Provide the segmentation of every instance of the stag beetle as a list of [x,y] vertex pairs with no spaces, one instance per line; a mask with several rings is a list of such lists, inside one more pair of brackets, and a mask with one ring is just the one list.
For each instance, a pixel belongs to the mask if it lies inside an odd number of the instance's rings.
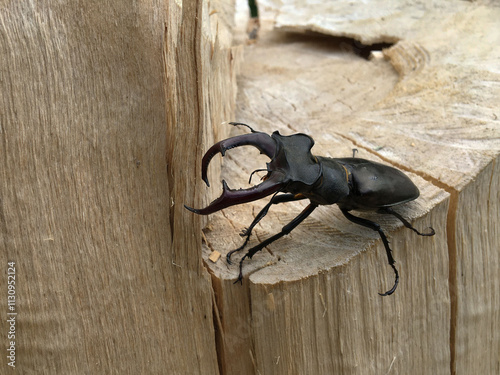
[[391,289],[380,295],[384,296],[391,295],[396,289],[399,282],[399,276],[388,240],[378,223],[351,214],[350,210],[365,211],[375,211],[381,214],[391,214],[401,221],[403,225],[421,236],[431,236],[436,233],[431,226],[427,233],[421,233],[391,207],[414,200],[419,196],[419,190],[409,178],[400,170],[375,162],[356,157],[348,158],[331,158],[312,155],[311,150],[315,141],[309,136],[301,133],[283,137],[277,130],[270,136],[265,133],[256,131],[246,124],[231,122],[233,126],[241,125],[247,127],[252,133],[236,136],[216,143],[207,151],[202,160],[202,178],[208,187],[207,168],[212,158],[220,152],[224,157],[226,151],[232,148],[247,145],[253,146],[271,159],[266,168],[253,171],[249,178],[257,171],[267,171],[262,183],[247,189],[231,190],[222,180],[223,190],[222,195],[205,208],[197,209],[185,206],[188,210],[201,215],[207,215],[233,205],[241,204],[260,199],[273,194],[271,199],[258,214],[248,228],[241,232],[241,236],[246,238],[243,245],[227,254],[227,262],[231,264],[230,258],[232,254],[243,249],[248,242],[253,229],[264,217],[272,205],[286,202],[309,199],[310,203],[297,217],[283,227],[281,231],[248,250],[240,261],[238,278],[235,283],[242,280],[242,266],[245,258],[250,258],[265,247],[290,232],[312,213],[320,205],[337,204],[345,217],[352,222],[371,229],[379,233],[385,248],[388,261],[395,274],[395,283]]

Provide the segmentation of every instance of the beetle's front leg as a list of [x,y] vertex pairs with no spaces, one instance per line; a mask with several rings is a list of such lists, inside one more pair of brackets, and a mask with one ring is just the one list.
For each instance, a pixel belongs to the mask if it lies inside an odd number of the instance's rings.
[[313,212],[317,205],[311,202],[300,214],[282,228],[282,231],[265,240],[252,248],[244,255],[240,261],[239,270],[239,274],[238,278],[235,283],[239,282],[242,283],[243,276],[242,271],[243,261],[247,258],[251,258],[259,251],[270,244],[283,236],[288,234],[295,228]]
[[272,204],[276,204],[305,199],[306,197],[301,194],[286,194],[278,195],[277,191],[267,205],[265,205],[257,215],[248,228],[244,229],[239,236],[246,237],[244,243],[238,248],[229,252],[226,256],[226,259],[229,264],[232,264],[230,259],[233,253],[237,252],[243,249],[247,244],[251,235],[253,229],[267,214]]
[[353,215],[348,212],[348,210],[340,209],[346,218],[352,222],[366,227],[378,232],[380,236],[385,247],[389,265],[392,267],[395,273],[395,282],[392,288],[383,294],[379,293],[382,296],[387,296],[392,294],[396,289],[398,285],[399,281],[399,274],[395,266],[395,261],[392,255],[392,252],[389,246],[389,243],[386,237],[379,224],[366,219],[361,218]]

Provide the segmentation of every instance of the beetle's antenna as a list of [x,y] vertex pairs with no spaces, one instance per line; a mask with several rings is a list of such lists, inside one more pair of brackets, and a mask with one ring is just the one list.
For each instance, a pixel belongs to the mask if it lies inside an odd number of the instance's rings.
[[353,154],[353,159],[355,156],[356,152],[358,152],[358,149],[357,148],[353,148],[352,150]]
[[268,170],[266,169],[256,169],[258,170],[254,170],[250,175],[248,183],[251,184],[251,180],[254,173],[259,172],[265,171],[268,172]]
[[246,124],[238,122],[229,122],[230,125],[237,126],[241,126],[239,125],[247,127],[252,133],[256,133],[257,131],[256,132],[253,128]]

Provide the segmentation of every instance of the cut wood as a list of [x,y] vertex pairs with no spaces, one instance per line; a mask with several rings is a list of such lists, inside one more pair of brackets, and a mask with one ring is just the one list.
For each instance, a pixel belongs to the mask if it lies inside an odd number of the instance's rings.
[[[242,53],[248,12],[234,20],[234,2],[172,0],[132,4],[111,0],[70,4],[44,1],[6,2],[0,13],[0,221],[0,284],[5,293],[0,300],[0,311],[7,314],[7,264],[16,263],[16,308],[15,367],[21,373],[79,374],[84,373],[255,374],[499,374],[500,332],[499,172],[500,134],[498,117],[500,42],[500,8],[493,2],[376,1],[336,2],[261,0],[259,38]],[[238,233],[251,222],[267,200],[231,207],[208,217],[198,217],[183,206],[203,207],[220,194],[222,177],[232,188],[247,187],[249,174],[269,161],[254,149],[232,149],[223,158],[214,158],[209,171],[210,189],[201,181],[201,156],[214,142],[246,131],[223,123],[238,120],[264,132],[307,133],[315,139],[313,154],[347,158],[355,147],[360,157],[393,165],[409,175],[421,191],[419,199],[396,209],[418,229],[434,226],[435,237],[419,237],[390,217],[365,212],[364,216],[381,224],[389,237],[402,280],[393,297],[379,297],[395,280],[378,234],[348,222],[334,205],[322,207],[291,233],[244,262],[243,286],[233,285],[238,273],[238,264],[228,265],[224,256],[243,242]],[[303,201],[277,205],[255,229],[249,247],[269,237],[300,212]],[[10,325],[4,319],[0,325],[5,343]],[[0,364],[4,369],[11,360],[3,355]]]
[[[0,276],[1,343],[0,373],[7,373],[10,365],[20,374],[116,374],[121,373],[215,374],[219,372],[212,312],[213,294],[209,275],[202,266],[200,220],[184,209],[184,203],[193,204],[200,168],[193,168],[202,153],[202,146],[223,135],[215,125],[233,116],[237,48],[231,48],[232,11],[222,8],[212,15],[206,1],[124,2],[115,0],[75,2],[29,1],[2,2],[0,13]],[[15,263],[16,310],[7,310],[7,261]],[[7,311],[15,318],[14,335],[8,338]]]
[[[500,15],[498,7],[451,1],[445,13],[430,3],[423,3],[417,13],[414,5],[399,3],[397,8],[385,2],[368,2],[369,13],[362,5],[292,1],[278,8],[266,3],[280,30],[273,29],[264,18],[257,43],[247,47],[239,78],[236,120],[268,133],[278,129],[281,134],[309,133],[316,141],[312,154],[335,157],[348,157],[356,147],[361,157],[390,164],[407,172],[422,192],[418,200],[395,209],[421,230],[432,225],[438,234],[431,238],[420,238],[393,219],[366,213],[367,218],[379,222],[388,234],[402,279],[394,297],[378,297],[394,279],[386,262],[385,251],[377,234],[348,222],[335,206],[320,208],[295,230],[243,263],[243,288],[232,284],[238,275],[237,256],[233,256],[234,266],[223,262],[206,264],[213,276],[220,322],[222,365],[226,373],[364,373],[439,374],[497,373],[500,335],[494,328],[500,320],[499,231],[498,158],[500,147],[496,98],[500,96],[500,79],[497,67],[499,52],[490,48],[500,42],[500,28],[493,26]],[[204,254],[205,260],[212,249],[224,255],[244,243],[237,233],[248,226],[267,200],[231,207],[212,217]],[[229,151],[224,159],[223,177],[232,188],[246,187],[249,174],[268,160],[256,151],[241,148]],[[275,205],[256,228],[247,249],[276,233],[305,207],[300,202]],[[372,43],[392,43],[382,50],[386,60],[366,60],[357,56]],[[488,346],[479,344],[480,337],[487,338]],[[242,134],[246,129],[235,129],[232,134]],[[212,187],[218,176],[211,175]]]

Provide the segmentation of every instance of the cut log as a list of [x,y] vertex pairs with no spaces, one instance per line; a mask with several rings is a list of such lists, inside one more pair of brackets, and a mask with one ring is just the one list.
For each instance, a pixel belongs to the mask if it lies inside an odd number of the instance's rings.
[[[374,214],[363,216],[380,223],[387,232],[402,279],[395,295],[383,298],[377,295],[392,285],[393,275],[386,262],[385,251],[377,234],[348,222],[336,207],[321,207],[289,235],[272,244],[243,264],[243,287],[232,285],[238,275],[237,256],[235,265],[227,265],[224,255],[244,242],[238,233],[248,226],[267,200],[231,207],[214,215],[205,233],[204,260],[215,249],[223,254],[217,263],[205,262],[212,275],[218,306],[221,367],[226,374],[272,373],[277,374],[304,373],[420,374],[429,372],[442,374],[497,373],[500,334],[496,328],[500,315],[498,158],[500,147],[496,98],[500,95],[500,79],[497,68],[499,52],[490,48],[500,42],[500,29],[494,25],[500,14],[498,7],[451,1],[446,12],[427,3],[415,14],[415,6],[401,4],[386,15],[362,10],[362,5],[343,8],[342,2],[325,3],[293,1],[269,13],[277,15],[277,30],[262,18],[259,42],[246,48],[240,76],[236,120],[268,133],[278,129],[281,134],[307,133],[316,140],[312,154],[335,157],[348,157],[356,147],[361,157],[390,164],[408,173],[421,191],[419,199],[396,209],[420,230],[432,225],[437,232],[433,238],[419,237],[393,219]],[[223,176],[231,188],[246,187],[251,171],[265,167],[266,158],[253,149],[239,148],[225,154]],[[305,207],[300,201],[273,206],[266,218],[256,227],[248,248],[276,233]],[[360,50],[374,43],[389,43],[382,52],[385,60],[359,58]],[[369,4],[370,9],[390,9],[376,0]],[[233,130],[233,134],[242,134],[244,130]]]
[[[432,2],[399,2],[397,7],[375,0],[358,7],[337,0],[326,7],[292,0],[279,7],[270,2],[260,11],[262,28],[256,43],[246,47],[235,106],[236,83],[241,47],[231,45],[233,36],[242,41],[246,22],[233,22],[233,2],[173,0],[133,4],[109,0],[104,2],[88,1],[78,6],[44,1],[7,3],[0,14],[0,155],[0,257],[2,290],[7,291],[7,262],[15,262],[16,285],[15,367],[22,373],[50,373],[287,374],[302,373],[497,374],[500,349],[500,321],[499,184],[499,128],[497,100],[500,95],[498,57],[500,9],[491,2],[447,2],[439,8]],[[366,217],[379,222],[389,236],[402,280],[394,296],[383,298],[377,295],[391,286],[394,277],[377,234],[348,222],[335,206],[320,208],[295,231],[245,262],[243,286],[233,285],[239,267],[225,263],[226,253],[242,244],[238,232],[249,224],[266,200],[238,206],[201,219],[183,206],[203,206],[220,194],[221,158],[214,159],[209,170],[210,190],[201,181],[200,159],[211,144],[230,135],[224,121],[245,121],[260,131],[310,134],[316,142],[312,153],[334,157],[350,156],[354,147],[361,157],[390,164],[406,172],[419,187],[422,197],[397,209],[420,230],[432,225],[438,234],[431,238],[419,237],[389,217],[366,213]],[[248,174],[268,161],[255,150],[237,149],[228,151],[221,176],[234,188],[247,186]],[[276,206],[256,228],[250,246],[277,232],[305,206],[301,201]],[[11,326],[4,318],[0,324],[6,344]],[[382,43],[371,61],[359,57]],[[6,293],[0,302],[4,317],[10,307]],[[11,360],[3,355],[0,367],[7,367]],[[234,135],[246,130],[232,129]]]

